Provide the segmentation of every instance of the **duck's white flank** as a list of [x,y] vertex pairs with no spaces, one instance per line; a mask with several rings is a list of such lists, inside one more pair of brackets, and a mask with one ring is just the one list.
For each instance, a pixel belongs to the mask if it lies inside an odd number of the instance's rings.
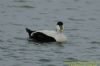
[[46,30],[40,30],[36,32],[40,32],[52,37],[56,39],[57,42],[65,42],[67,39],[65,35],[61,32],[54,31]]

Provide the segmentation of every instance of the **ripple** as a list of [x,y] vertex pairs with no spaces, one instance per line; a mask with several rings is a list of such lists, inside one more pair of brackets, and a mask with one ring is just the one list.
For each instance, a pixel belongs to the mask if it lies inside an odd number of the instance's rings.
[[89,43],[93,44],[100,44],[100,42],[96,41],[93,41]]
[[49,13],[43,12],[39,13],[42,14],[47,14]]
[[89,18],[89,20],[94,21],[97,19],[95,18]]
[[76,8],[66,8],[66,10],[79,10]]
[[11,23],[12,25],[19,26],[23,26],[25,25],[19,24]]
[[89,1],[84,2],[87,4],[93,4],[91,3],[93,2]]
[[49,3],[53,2],[53,0],[45,0]]
[[0,49],[2,49],[3,50],[8,48],[6,47],[1,47],[0,45]]
[[91,48],[86,48],[89,49],[98,49],[98,47],[89,47]]
[[94,9],[94,11],[99,12],[100,12],[100,9]]
[[79,0],[73,0],[76,2],[81,1]]
[[6,13],[6,11],[1,11],[2,14]]
[[0,32],[3,32],[1,29]]
[[75,21],[86,21],[84,19],[80,19],[72,18],[68,18],[68,20]]
[[78,59],[71,57],[67,58],[66,57],[66,61],[80,61]]
[[52,60],[46,59],[41,59],[38,61],[43,62],[50,62]]
[[55,53],[59,54],[63,54],[63,52],[56,51]]
[[39,17],[35,18],[31,18],[34,20],[41,20],[41,18],[37,18]]
[[23,5],[21,6],[8,6],[11,7],[21,8],[25,8],[30,9],[35,8],[35,7],[28,5]]
[[14,55],[10,55],[10,57],[15,58],[19,58],[19,56]]
[[71,29],[66,29],[69,31],[77,31],[81,29],[73,28]]
[[26,40],[26,38],[14,37],[14,39],[21,40]]
[[25,8],[34,8],[36,7],[25,5],[24,6],[20,6],[18,7]]
[[23,66],[20,64],[15,64],[12,66]]
[[0,58],[0,62],[1,61],[4,59]]
[[4,42],[4,41],[0,39],[0,42]]
[[7,42],[12,43],[14,41],[10,40],[7,40]]
[[44,64],[46,65],[41,65],[44,66],[59,66],[55,64]]
[[28,1],[22,0],[14,0],[14,2],[26,2]]

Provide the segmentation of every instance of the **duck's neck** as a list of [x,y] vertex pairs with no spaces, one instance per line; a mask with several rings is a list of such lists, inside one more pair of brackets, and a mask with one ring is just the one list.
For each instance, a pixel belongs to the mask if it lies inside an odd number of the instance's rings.
[[56,30],[58,34],[62,34],[63,33],[63,29],[64,29],[63,25],[57,25],[56,28]]
[[62,34],[63,32],[64,31],[58,30],[57,29],[57,34]]

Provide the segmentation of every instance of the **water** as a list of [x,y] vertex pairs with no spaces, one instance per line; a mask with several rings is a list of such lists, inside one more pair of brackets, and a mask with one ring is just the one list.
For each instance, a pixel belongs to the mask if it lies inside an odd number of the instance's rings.
[[[95,60],[96,61],[100,60],[100,16],[100,0],[0,0],[0,66],[65,66],[64,61],[71,60],[87,61],[91,61]],[[28,36],[26,32],[25,33],[25,28],[27,27],[34,30],[41,29],[55,29],[55,25],[57,21],[62,21],[64,22],[65,30],[64,32],[65,34],[68,38],[68,42],[66,43],[61,44],[53,43],[45,43],[41,44],[33,42],[28,41],[27,38]]]

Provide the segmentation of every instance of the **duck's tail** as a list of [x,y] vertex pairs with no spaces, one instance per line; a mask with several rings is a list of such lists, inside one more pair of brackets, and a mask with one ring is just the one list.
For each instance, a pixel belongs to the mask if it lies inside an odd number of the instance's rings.
[[31,37],[31,33],[35,31],[29,30],[31,29],[26,28],[26,32],[30,35],[28,36]]

